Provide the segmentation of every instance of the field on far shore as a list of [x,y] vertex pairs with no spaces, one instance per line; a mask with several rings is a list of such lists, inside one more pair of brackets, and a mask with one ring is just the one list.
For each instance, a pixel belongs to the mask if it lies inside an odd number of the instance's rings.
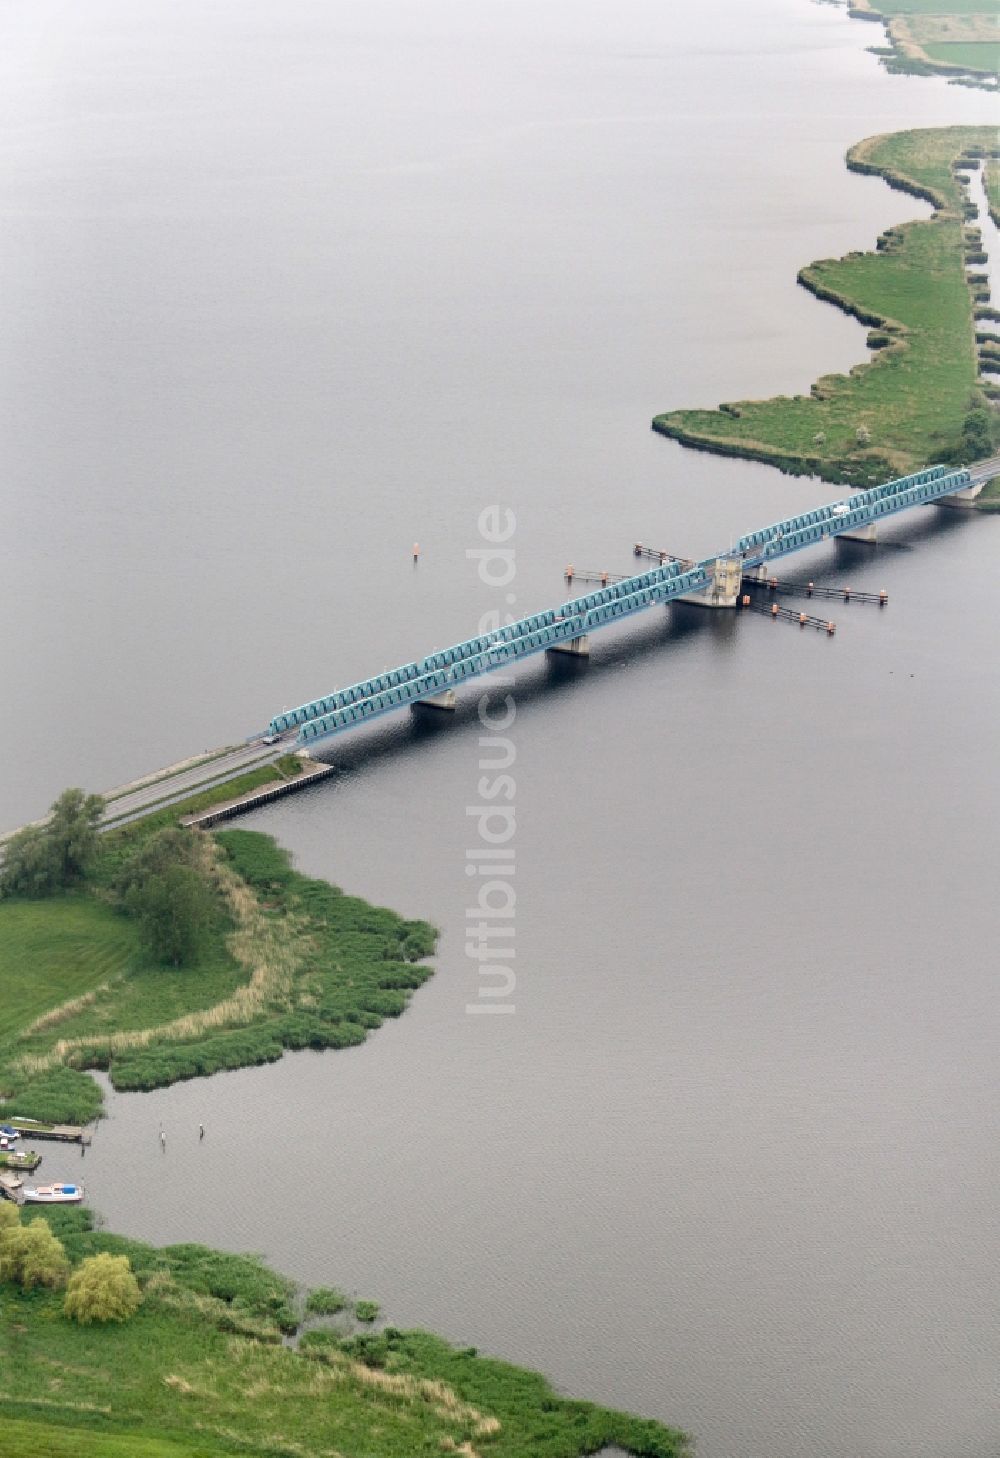
[[851,17],[884,23],[888,47],[871,47],[890,71],[921,75],[944,75],[956,83],[994,90],[998,87],[997,66],[1000,43],[1000,21],[995,0],[846,0]]
[[925,54],[933,61],[939,61],[949,66],[966,67],[986,73],[995,73],[1000,62],[1000,45],[997,41],[981,42],[962,42],[923,43],[922,48]]
[[855,4],[855,8],[872,10],[884,15],[921,15],[959,17],[966,15],[980,15],[995,16],[997,11],[996,0],[862,0],[861,5]]

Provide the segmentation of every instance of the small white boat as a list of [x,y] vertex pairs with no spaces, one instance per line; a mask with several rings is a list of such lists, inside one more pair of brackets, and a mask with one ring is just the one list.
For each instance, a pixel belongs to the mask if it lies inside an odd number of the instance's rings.
[[63,1183],[55,1183],[47,1186],[28,1187],[24,1189],[23,1198],[25,1203],[80,1203],[84,1197],[84,1189],[82,1185]]

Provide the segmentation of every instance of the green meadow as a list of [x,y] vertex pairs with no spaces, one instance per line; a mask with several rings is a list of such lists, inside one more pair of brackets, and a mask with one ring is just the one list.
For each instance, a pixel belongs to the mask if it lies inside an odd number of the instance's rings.
[[924,44],[923,49],[930,59],[952,66],[959,66],[992,74],[996,72],[1000,63],[1000,47],[990,42],[946,42]]
[[12,900],[0,902],[0,985],[4,989],[0,1004],[0,1047],[19,1035],[55,1005],[68,1003],[102,984],[112,984],[122,976],[135,952],[136,938],[132,926],[87,895],[77,895],[51,900],[32,902]]
[[870,8],[885,16],[904,15],[960,16],[977,14],[995,16],[997,11],[996,0],[871,0]]

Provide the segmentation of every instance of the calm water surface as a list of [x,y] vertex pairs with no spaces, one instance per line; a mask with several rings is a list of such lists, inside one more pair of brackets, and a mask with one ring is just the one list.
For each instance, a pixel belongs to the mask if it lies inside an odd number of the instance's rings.
[[[992,118],[983,95],[881,72],[843,11],[798,0],[710,0],[686,16],[647,0],[618,4],[147,4],[7,6],[0,18],[0,222],[3,493],[0,824],[18,824],[70,781],[99,787],[256,728],[276,709],[468,634],[483,611],[557,602],[564,562],[628,571],[635,538],[695,554],[831,491],[754,466],[683,453],[647,431],[656,409],[805,388],[863,356],[863,330],[794,286],[804,261],[862,246],[922,205],[842,170],[843,150],[873,130]],[[446,727],[395,722],[336,754],[341,776],[248,822],[279,837],[301,867],[442,928],[437,971],[403,1018],[346,1054],[308,1055],[146,1096],[116,1097],[83,1166],[93,1203],[119,1231],[256,1249],[304,1282],[336,1281],[380,1301],[388,1315],[545,1369],[560,1388],[665,1418],[697,1433],[701,1458],[995,1458],[998,1448],[998,995],[992,954],[1000,636],[994,588],[1000,521],[928,510],[891,529],[888,545],[815,553],[807,570],[890,591],[889,610],[836,606],[837,637],[677,608],[595,641],[590,665],[532,663],[518,673],[514,726],[517,981],[511,1016],[477,1017],[479,969],[464,951],[480,755],[474,694]],[[477,515],[494,502],[516,511],[514,581],[491,590],[476,577]]]

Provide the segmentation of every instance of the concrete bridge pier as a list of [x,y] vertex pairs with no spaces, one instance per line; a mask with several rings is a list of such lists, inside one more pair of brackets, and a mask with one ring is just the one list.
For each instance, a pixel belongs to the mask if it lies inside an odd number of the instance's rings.
[[546,649],[547,653],[559,653],[577,657],[589,657],[590,653],[589,642],[589,636],[585,634],[577,638],[571,639],[564,642],[553,644]]
[[715,561],[711,583],[706,588],[694,593],[685,595],[678,600],[683,602],[710,608],[735,608],[738,602],[742,580],[742,559],[737,556],[719,556]]
[[870,544],[876,544],[878,540],[877,533],[877,524],[874,520],[866,524],[857,526],[846,531],[837,533],[837,540],[852,541]]
[[416,710],[424,708],[441,711],[454,711],[457,703],[456,691],[452,689],[448,689],[443,692],[417,701],[410,707]]
[[936,504],[948,508],[968,508],[975,500],[987,482],[981,481],[964,489],[939,498]]

